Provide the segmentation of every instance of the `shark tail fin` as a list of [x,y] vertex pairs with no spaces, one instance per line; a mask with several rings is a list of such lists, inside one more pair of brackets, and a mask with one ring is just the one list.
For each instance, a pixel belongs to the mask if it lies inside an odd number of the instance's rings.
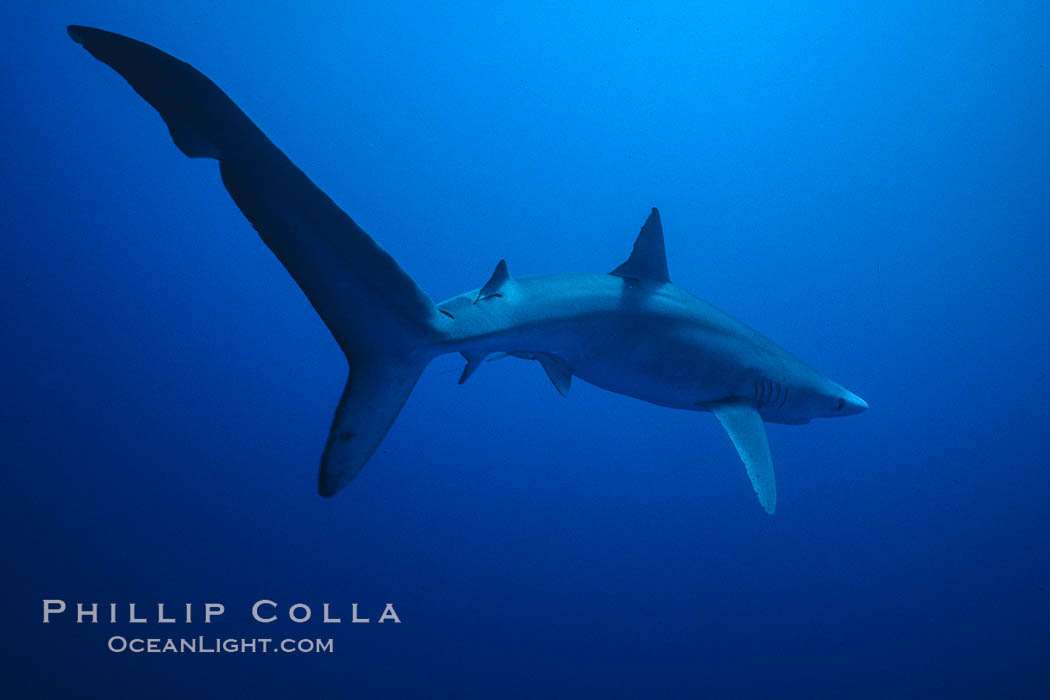
[[109,31],[74,25],[66,29],[72,39],[83,46],[96,58],[120,73],[140,96],[157,109],[163,118],[176,145],[189,157],[218,159],[234,155],[241,147],[248,148],[268,139],[219,87],[193,67],[145,43]]
[[380,246],[285,156],[217,85],[191,66],[150,45],[114,33],[87,27],[70,26],[67,33],[92,55],[118,72],[163,118],[176,145],[189,157],[218,159],[223,183],[238,207],[302,289],[347,356],[351,374],[336,412],[319,473],[319,492],[331,496],[357,475],[383,439],[433,353],[432,347],[446,321],[431,300]]
[[318,479],[318,493],[329,498],[355,478],[378,447],[395,420],[425,367],[425,363],[400,360],[388,360],[376,362],[354,362],[343,394],[337,407],[323,456]]

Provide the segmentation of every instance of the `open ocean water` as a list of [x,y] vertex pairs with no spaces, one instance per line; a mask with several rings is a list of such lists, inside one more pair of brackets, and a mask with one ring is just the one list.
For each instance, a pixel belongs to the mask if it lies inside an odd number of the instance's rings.
[[[4,697],[364,697],[1042,698],[1050,696],[1050,556],[1048,444],[1050,381],[1050,11],[1043,2],[700,3],[10,2],[0,8],[3,179],[0,340]],[[662,211],[671,279],[768,336],[871,403],[868,413],[844,420],[767,426],[779,490],[776,516],[762,513],[731,442],[712,415],[665,409],[576,382],[562,399],[535,362],[488,362],[462,387],[459,356],[431,363],[383,444],[353,484],[331,500],[317,496],[317,469],[347,365],[319,316],[223,190],[214,161],[185,159],[156,114],[119,76],[69,39],[66,24],[94,25],[156,45],[206,73],[437,301],[482,285],[502,257],[515,275],[610,270],[624,260],[651,206]],[[110,651],[116,638],[331,640],[331,651],[260,653],[161,653]],[[76,603],[98,603],[99,623],[76,623]],[[256,601],[274,601],[275,623],[252,620]],[[42,624],[45,600],[62,600],[68,609]],[[205,603],[226,609],[205,625]],[[179,621],[158,622],[158,602]],[[378,621],[389,602],[400,621]],[[129,622],[129,602],[148,622]]]

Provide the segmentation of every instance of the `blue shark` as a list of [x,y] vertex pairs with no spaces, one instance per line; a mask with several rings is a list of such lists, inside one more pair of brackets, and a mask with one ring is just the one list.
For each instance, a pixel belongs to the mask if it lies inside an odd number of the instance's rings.
[[865,412],[868,403],[756,331],[670,282],[660,213],[652,208],[625,263],[605,274],[559,274],[514,278],[502,259],[486,284],[436,305],[399,264],[285,156],[218,86],[191,66],[150,45],[100,29],[70,25],[67,32],[92,55],[118,72],[162,116],[177,147],[189,157],[217,159],[223,184],[241,211],[301,288],[348,358],[349,377],[335,414],[321,462],[317,489],[322,496],[332,496],[353,480],[379,446],[428,363],[442,354],[459,353],[467,360],[459,383],[467,381],[487,358],[514,357],[538,362],[561,395],[567,395],[574,377],[598,387],[665,407],[713,413],[732,439],[762,508],[772,515],[776,506],[775,476],[764,423],[803,424],[815,418],[847,416]]

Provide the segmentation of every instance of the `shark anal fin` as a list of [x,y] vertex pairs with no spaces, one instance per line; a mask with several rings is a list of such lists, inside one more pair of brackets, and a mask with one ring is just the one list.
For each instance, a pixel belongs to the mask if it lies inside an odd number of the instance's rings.
[[484,360],[485,355],[481,354],[469,354],[464,352],[460,354],[465,358],[467,362],[458,381],[458,384],[464,384],[478,368]]
[[548,353],[537,353],[535,357],[539,362],[559,393],[563,396],[567,396],[571,387],[572,374],[573,372],[567,361],[560,356]]
[[[518,352],[499,352],[488,358],[491,361],[508,357],[516,357],[522,359],[538,361],[556,389],[563,397],[568,395],[571,385],[573,369],[565,359],[558,355],[550,353]],[[465,383],[486,358],[486,354],[480,354],[468,352],[460,352],[467,362],[459,379],[459,384]]]
[[666,258],[666,254],[661,221],[658,210],[654,207],[636,239],[630,258],[610,273],[616,276],[661,282],[670,282]]
[[728,402],[710,405],[710,409],[725,428],[745,465],[749,478],[760,503],[765,511],[770,514],[775,513],[776,499],[776,490],[773,465],[765,430],[760,414],[755,406],[742,402]]

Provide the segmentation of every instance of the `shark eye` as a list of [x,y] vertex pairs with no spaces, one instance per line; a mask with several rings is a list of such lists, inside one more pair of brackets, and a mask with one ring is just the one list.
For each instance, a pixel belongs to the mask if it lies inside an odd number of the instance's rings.
[[836,409],[837,410],[841,410],[844,408],[845,402],[844,398],[839,398],[837,402]]

